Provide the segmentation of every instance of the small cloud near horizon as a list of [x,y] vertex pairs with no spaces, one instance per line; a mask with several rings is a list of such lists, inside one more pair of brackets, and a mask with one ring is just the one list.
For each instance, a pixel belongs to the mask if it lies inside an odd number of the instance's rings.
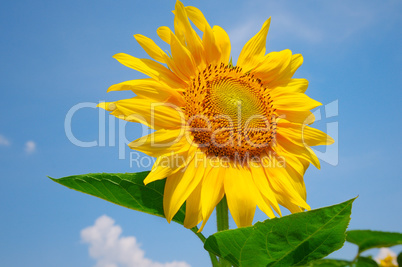
[[36,143],[33,141],[27,141],[25,144],[25,151],[27,154],[31,154],[35,152],[36,150]]
[[1,135],[0,136],[0,146],[10,146],[11,143],[5,136]]
[[105,215],[103,215],[96,220],[94,225],[86,228],[81,231],[81,238],[83,242],[89,244],[89,255],[97,261],[95,267],[190,267],[188,263],[175,261],[168,263],[159,263],[145,257],[145,251],[141,249],[140,245],[134,236],[121,236],[122,232],[122,228],[118,225],[115,225],[115,221],[111,218]]

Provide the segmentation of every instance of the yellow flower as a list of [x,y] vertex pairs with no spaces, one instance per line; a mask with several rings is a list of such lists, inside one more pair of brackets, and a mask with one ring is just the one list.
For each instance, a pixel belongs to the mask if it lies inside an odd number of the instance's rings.
[[[306,201],[306,193],[303,176],[310,163],[319,168],[319,161],[310,146],[331,144],[334,140],[322,132],[306,125],[315,121],[310,110],[322,104],[304,95],[308,85],[307,79],[293,79],[293,75],[303,61],[302,55],[286,50],[266,54],[265,44],[270,22],[269,18],[257,34],[246,43],[238,58],[236,67],[230,63],[230,40],[226,32],[218,26],[211,27],[200,10],[177,1],[174,12],[174,32],[164,26],[157,29],[160,38],[170,45],[170,53],[166,53],[149,38],[136,34],[135,38],[153,60],[136,58],[123,53],[113,56],[122,64],[145,74],[151,78],[123,82],[110,87],[108,91],[131,90],[138,96],[130,99],[104,103],[98,105],[121,119],[144,124],[157,131],[129,144],[131,148],[157,158],[151,171],[145,180],[145,184],[165,178],[164,213],[169,222],[186,201],[186,214],[184,226],[190,228],[202,222],[201,231],[218,202],[226,195],[230,212],[238,227],[251,226],[257,205],[269,218],[275,217],[274,211],[281,216],[280,205],[295,213],[310,208]],[[201,39],[192,26],[190,21],[204,34]]]
[[379,265],[379,266],[384,267],[398,267],[397,258],[396,254],[391,249],[387,248],[380,248],[380,250],[376,258],[375,259]]

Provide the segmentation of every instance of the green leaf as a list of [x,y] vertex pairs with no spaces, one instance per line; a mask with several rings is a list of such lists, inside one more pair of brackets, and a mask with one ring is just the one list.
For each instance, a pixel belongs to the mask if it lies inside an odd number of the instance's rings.
[[358,257],[355,262],[349,261],[333,259],[324,259],[311,262],[308,264],[303,266],[308,267],[378,267],[378,264],[372,259],[368,257]]
[[352,262],[343,260],[329,259],[321,259],[323,260],[319,260],[308,263],[310,264],[304,265],[307,267],[347,267],[351,266]]
[[397,262],[399,266],[402,266],[402,252],[398,254],[400,255],[397,256]]
[[358,257],[356,262],[354,266],[355,267],[377,267],[379,266],[376,261],[368,257]]
[[[77,175],[56,179],[49,177],[49,178],[58,183],[72,189],[106,200],[124,207],[154,215],[164,217],[163,204],[163,196],[165,183],[165,179],[153,182],[145,186],[143,181],[149,172],[141,172],[137,173],[127,173],[123,174],[117,173],[113,174],[105,173],[88,174],[82,175]],[[172,220],[182,225],[184,221],[185,211],[184,206],[181,208]]]
[[359,246],[359,253],[372,248],[389,247],[396,245],[402,244],[402,233],[383,232],[379,231],[363,230],[352,230],[347,232],[347,236],[346,240]]
[[204,245],[205,249],[227,260],[236,266],[283,266],[306,265],[308,262],[322,258],[334,251],[342,247],[345,240],[345,232],[350,219],[351,209],[354,198],[343,203],[332,206],[311,211],[298,213],[280,218],[276,218],[257,223],[253,226],[219,232],[208,237]]

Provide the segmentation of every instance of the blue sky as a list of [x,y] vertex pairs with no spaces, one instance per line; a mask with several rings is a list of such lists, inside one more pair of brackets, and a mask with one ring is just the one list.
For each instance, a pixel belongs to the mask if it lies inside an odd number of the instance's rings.
[[[174,1],[73,1],[2,1],[0,5],[0,69],[1,85],[0,96],[3,111],[0,115],[0,227],[1,231],[0,260],[2,266],[80,267],[94,266],[104,256],[94,253],[99,249],[89,236],[81,236],[81,231],[95,225],[104,225],[104,231],[124,231],[114,239],[117,246],[123,236],[130,237],[132,251],[145,251],[145,258],[161,263],[184,262],[194,267],[209,266],[208,257],[195,235],[178,224],[168,224],[163,219],[125,209],[102,200],[67,189],[49,180],[46,176],[58,177],[93,172],[138,172],[146,168],[130,167],[128,148],[123,151],[124,159],[119,159],[118,134],[118,122],[90,107],[78,110],[72,118],[72,133],[81,141],[99,141],[99,118],[104,118],[107,127],[115,125],[115,146],[106,138],[105,146],[77,147],[66,137],[64,122],[68,111],[77,104],[116,100],[132,96],[126,92],[105,93],[109,86],[122,81],[143,77],[140,73],[124,67],[112,58],[115,53],[124,52],[137,57],[148,57],[131,35],[139,33],[152,38],[165,49],[163,42],[155,34],[159,26],[172,26]],[[330,118],[321,108],[322,119],[315,126],[324,130],[329,123],[338,127],[337,150],[319,171],[311,166],[305,176],[309,203],[313,209],[335,204],[360,195],[354,204],[350,229],[369,229],[401,232],[402,208],[400,162],[401,136],[402,37],[402,4],[399,0],[391,1],[208,1],[184,1],[184,5],[194,5],[202,10],[211,25],[220,25],[228,32],[232,42],[232,55],[235,60],[243,44],[258,31],[264,21],[271,15],[272,21],[267,43],[267,51],[278,51],[288,48],[304,55],[304,63],[294,76],[308,79],[310,84],[307,94],[325,105],[338,100],[337,113]],[[124,136],[131,141],[141,136],[139,126],[126,124]],[[351,259],[356,251],[355,247],[348,245],[332,256]],[[213,233],[214,227],[212,217],[203,232],[207,235]],[[265,216],[259,212],[254,220],[266,220]],[[88,254],[89,246],[95,252]],[[397,253],[402,247],[395,247]]]

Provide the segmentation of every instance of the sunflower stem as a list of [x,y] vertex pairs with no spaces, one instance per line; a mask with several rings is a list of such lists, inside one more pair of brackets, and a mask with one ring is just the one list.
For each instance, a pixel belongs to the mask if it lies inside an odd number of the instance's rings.
[[229,229],[229,225],[228,208],[226,197],[223,197],[223,198],[219,203],[216,208],[217,226],[218,233],[220,231],[227,230]]
[[190,230],[197,235],[202,242],[205,243],[206,239],[204,235],[200,232],[198,232],[199,228],[197,226],[190,229]]
[[[229,228],[228,206],[227,202],[226,197],[223,197],[223,198],[219,203],[216,208],[217,226],[218,233],[220,231],[228,230]],[[223,258],[219,258],[219,265],[215,265],[217,266],[224,267],[228,267],[233,266]]]
[[209,252],[209,254],[212,264],[213,267],[220,267],[221,265],[218,260],[217,258],[213,253]]

